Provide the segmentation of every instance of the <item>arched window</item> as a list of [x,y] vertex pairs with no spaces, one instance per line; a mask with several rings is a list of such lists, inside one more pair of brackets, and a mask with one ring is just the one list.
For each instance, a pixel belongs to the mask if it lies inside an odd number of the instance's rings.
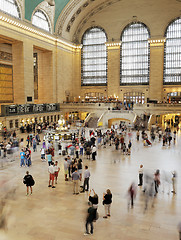
[[20,10],[16,1],[17,0],[0,0],[0,10],[13,16],[17,18],[21,18],[20,14]]
[[121,38],[122,43],[121,50],[121,54],[120,81],[121,85],[142,85],[149,84],[149,64],[150,50],[149,46],[148,39],[150,36],[149,32],[147,27],[142,23],[136,22],[138,23],[132,23],[127,26],[123,31]]
[[180,18],[178,19],[177,19],[168,25],[168,26],[165,33],[166,41],[165,45],[164,64],[164,84],[181,84],[181,18]]
[[40,10],[37,10],[33,15],[32,19],[32,23],[33,25],[46,31],[51,32],[51,30],[50,23],[48,18],[45,14],[45,13]]
[[86,31],[83,36],[82,41],[83,46],[82,49],[82,62],[81,60],[82,68],[82,77],[81,81],[82,85],[106,85],[107,83],[107,54],[105,42],[107,41],[107,38],[105,32],[101,29],[97,27],[95,27]]

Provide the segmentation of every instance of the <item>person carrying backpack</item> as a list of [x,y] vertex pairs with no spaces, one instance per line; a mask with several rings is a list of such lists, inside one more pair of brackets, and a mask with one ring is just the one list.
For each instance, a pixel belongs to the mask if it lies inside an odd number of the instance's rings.
[[26,184],[27,190],[27,194],[26,194],[28,197],[29,193],[29,187],[31,191],[31,196],[32,194],[32,186],[34,186],[35,182],[33,178],[29,173],[27,170],[26,174],[23,179],[23,183]]

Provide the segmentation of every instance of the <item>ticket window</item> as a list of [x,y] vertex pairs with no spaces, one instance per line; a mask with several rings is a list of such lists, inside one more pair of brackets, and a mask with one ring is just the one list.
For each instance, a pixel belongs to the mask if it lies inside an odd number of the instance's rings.
[[51,122],[53,122],[53,116],[51,116]]
[[54,117],[54,122],[56,122],[56,114]]

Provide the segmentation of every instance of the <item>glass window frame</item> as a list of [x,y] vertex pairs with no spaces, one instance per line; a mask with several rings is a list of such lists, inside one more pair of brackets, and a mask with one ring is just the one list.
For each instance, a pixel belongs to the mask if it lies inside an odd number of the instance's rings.
[[[139,22],[132,22],[126,26],[123,30],[121,34],[121,39],[120,37],[122,44],[121,43],[120,54],[120,85],[122,86],[126,86],[143,85],[149,85],[150,75],[150,45],[148,41],[148,40],[150,37],[150,31],[148,27],[143,23],[138,21]],[[148,37],[147,41],[148,47],[148,62],[146,63],[148,66],[149,67],[144,69],[147,71],[146,78],[147,76],[147,82],[139,82],[131,81],[131,75],[130,76],[130,82],[122,82],[123,76],[123,46],[124,42],[122,41],[125,31],[133,25],[135,24],[141,24],[148,32]],[[139,71],[143,71],[143,68],[130,68],[130,69],[126,71],[133,71],[131,72]],[[141,55],[135,54],[131,55],[125,55],[124,58],[126,57],[130,57],[141,58]],[[141,42],[139,41],[127,41],[126,44],[131,44],[134,42]],[[139,75],[137,75],[137,77],[142,78],[145,76],[142,74]],[[135,50],[139,49],[136,46]],[[140,65],[143,63],[141,60]],[[144,41],[146,42],[146,40],[141,40]],[[134,78],[134,74],[132,77],[133,78]],[[130,48],[128,49],[132,49],[134,48]],[[143,57],[145,56],[143,53]],[[129,63],[124,63],[127,64]]]
[[[177,18],[172,20],[168,25],[165,31],[165,33],[164,35],[166,39],[166,41],[164,45],[164,63],[163,80],[163,85],[181,85],[181,59],[177,61],[176,58],[180,58],[175,56],[178,56],[179,54],[181,58],[181,45],[180,43],[180,51],[174,51],[174,46],[176,49],[177,45],[175,45],[171,47],[168,46],[170,39],[174,41],[178,37],[172,38],[168,38],[167,35],[168,30],[172,24],[174,29],[174,23],[178,20],[180,20],[180,29],[176,29],[179,31],[181,31],[181,17],[179,17]],[[166,77],[170,77],[168,76],[172,77],[176,77],[180,78],[180,81],[166,81]],[[168,74],[165,72],[172,68],[172,72],[173,71],[177,69],[178,69],[177,72]],[[168,62],[171,62],[171,66],[173,67],[167,68],[167,66],[166,66]],[[178,67],[178,66],[174,68],[176,62],[179,63],[180,63],[180,67]],[[171,49],[169,54],[167,51],[167,47],[168,47]],[[169,60],[167,63],[167,56],[169,56]],[[173,62],[174,55],[175,57],[175,58]],[[176,33],[176,31],[173,32]],[[180,69],[180,74],[179,72]]]
[[[38,28],[41,30],[46,31],[44,32],[52,33],[52,27],[51,22],[46,12],[41,9],[37,9],[37,11],[36,9],[32,15],[32,21],[31,21],[33,26],[37,27]],[[34,15],[36,17],[38,17],[34,14],[39,13],[40,13],[44,15],[45,18],[47,23],[48,23],[48,26],[49,30],[46,29],[41,27],[40,26],[33,23],[33,19]]]
[[[21,11],[17,0],[4,0],[0,0],[3,1],[2,4],[3,6],[3,2],[5,4],[7,2],[11,3],[15,8],[16,6],[17,13],[16,11],[17,15],[13,14],[9,11],[10,12],[3,10],[5,9],[0,9],[0,11],[4,12],[4,13],[9,15],[15,18],[20,19],[21,19]],[[12,1],[15,3],[13,5]]]
[[[108,38],[106,33],[104,29],[98,26],[93,26],[95,27],[88,28],[84,33],[82,37],[82,42],[81,40],[82,45],[81,54],[81,86],[107,86],[107,72],[108,60],[108,56],[107,49],[106,45],[105,45],[106,53],[106,70],[101,70],[106,72],[106,82],[104,83],[84,83],[84,77],[83,75],[85,72],[83,68],[84,64],[83,63],[83,56],[84,52],[83,51],[84,47],[83,43],[84,39],[84,36],[91,30],[95,28],[97,28],[102,31],[105,35],[106,39],[105,43],[108,41]],[[95,71],[90,71],[92,74],[97,72]],[[96,46],[96,44],[91,44],[93,45],[89,45],[92,46]],[[88,61],[88,57],[87,59],[84,59]],[[101,65],[100,63],[99,67]],[[103,63],[102,66],[104,66]],[[97,44],[100,45],[102,44]],[[87,70],[86,72],[88,72]],[[103,47],[103,44],[102,45]]]

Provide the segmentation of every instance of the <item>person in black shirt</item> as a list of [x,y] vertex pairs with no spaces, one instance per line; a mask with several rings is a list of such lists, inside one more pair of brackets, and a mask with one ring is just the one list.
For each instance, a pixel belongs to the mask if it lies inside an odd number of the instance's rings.
[[27,190],[27,196],[29,193],[29,187],[31,191],[31,196],[32,194],[32,187],[35,183],[34,179],[33,178],[29,173],[27,170],[25,177],[23,179],[23,183],[26,184]]
[[[93,188],[91,191],[90,189],[89,196],[89,201],[96,210],[98,206],[98,196],[95,192]],[[91,194],[92,190],[94,194],[92,198]]]
[[110,190],[108,188],[106,192],[107,193],[103,193],[103,204],[105,208],[105,216],[102,217],[104,218],[108,218],[106,217],[110,216],[110,208],[112,201],[112,194]]

